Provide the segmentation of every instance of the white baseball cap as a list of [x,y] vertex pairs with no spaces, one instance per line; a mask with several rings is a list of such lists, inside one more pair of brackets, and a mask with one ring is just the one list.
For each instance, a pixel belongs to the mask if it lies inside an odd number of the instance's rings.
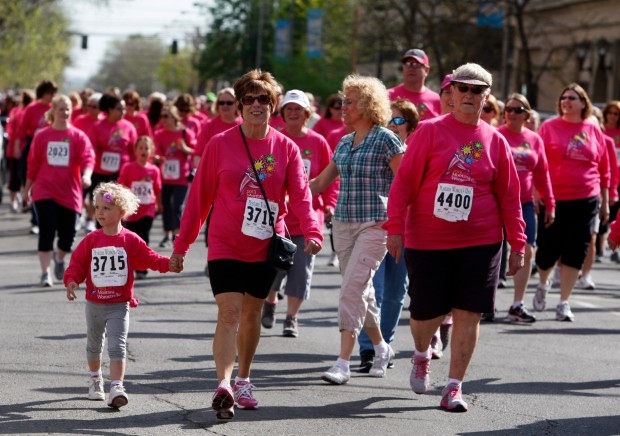
[[309,108],[310,104],[309,100],[307,96],[304,91],[294,89],[286,92],[284,99],[280,105],[280,109],[284,108],[285,105],[289,103],[295,103],[299,105],[304,108]]

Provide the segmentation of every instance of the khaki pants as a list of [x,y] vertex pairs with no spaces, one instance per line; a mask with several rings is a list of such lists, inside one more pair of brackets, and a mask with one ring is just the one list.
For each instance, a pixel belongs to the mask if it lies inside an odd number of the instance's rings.
[[380,227],[382,222],[373,221],[362,223],[352,223],[333,221],[334,246],[339,259],[341,272],[343,280],[339,298],[339,329],[354,332],[357,336],[363,327],[380,327],[380,313],[376,304],[374,288],[372,284],[372,278],[386,253],[386,231]]

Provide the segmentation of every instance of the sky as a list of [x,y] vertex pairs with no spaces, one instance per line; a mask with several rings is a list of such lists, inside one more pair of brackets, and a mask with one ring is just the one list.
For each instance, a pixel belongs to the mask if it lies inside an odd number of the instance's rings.
[[[196,7],[196,0],[106,0],[61,0],[70,21],[70,30],[75,34],[72,38],[72,48],[70,52],[72,66],[66,69],[65,74],[67,85],[77,88],[83,85],[87,79],[96,73],[110,43],[116,40],[122,40],[132,34],[158,35],[167,47],[175,39],[179,41],[179,48],[184,44],[184,38],[187,33],[193,33],[197,26],[202,34],[206,33],[208,20],[205,10]],[[88,46],[86,50],[81,49],[82,34],[88,35]]]

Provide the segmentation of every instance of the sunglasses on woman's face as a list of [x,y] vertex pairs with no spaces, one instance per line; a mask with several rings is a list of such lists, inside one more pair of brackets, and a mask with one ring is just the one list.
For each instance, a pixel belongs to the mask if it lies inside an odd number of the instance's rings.
[[483,110],[486,113],[490,113],[494,111],[494,108],[491,106],[485,106],[484,105]]
[[560,97],[560,100],[565,100],[574,101],[578,99],[578,97],[571,95],[564,95]]
[[395,117],[391,119],[390,119],[387,124],[388,126],[393,123],[393,124],[397,126],[405,124],[407,121],[405,118],[401,117]]
[[217,104],[220,106],[230,106],[234,105],[234,102],[232,101],[217,101]]
[[271,100],[269,96],[264,94],[256,96],[246,95],[241,98],[241,103],[246,106],[251,105],[256,101],[258,101],[258,103],[262,105],[266,105],[271,103]]
[[518,114],[516,115],[522,114],[527,111],[526,110],[525,107],[521,107],[506,107],[505,110],[506,113],[513,113]]

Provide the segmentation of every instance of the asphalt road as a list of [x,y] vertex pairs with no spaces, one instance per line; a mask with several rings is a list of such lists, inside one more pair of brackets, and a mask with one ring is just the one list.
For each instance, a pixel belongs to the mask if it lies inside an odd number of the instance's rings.
[[[337,303],[340,275],[336,268],[326,266],[328,253],[318,255],[311,298],[301,309],[299,338],[282,338],[282,316],[272,330],[263,330],[252,374],[260,409],[253,411],[238,410],[232,422],[218,422],[209,404],[217,384],[211,348],[217,310],[204,272],[205,250],[202,240],[193,245],[181,275],[152,273],[135,287],[141,305],[131,312],[126,381],[130,403],[118,411],[86,399],[85,324],[83,291],[76,303],[66,301],[64,287],[40,288],[35,236],[29,235],[28,215],[10,213],[6,197],[0,209],[0,434],[110,434],[343,435],[514,435],[616,435],[620,433],[620,266],[607,260],[595,266],[594,279],[598,286],[596,291],[576,291],[571,302],[576,318],[574,323],[556,322],[554,308],[559,298],[557,289],[548,298],[549,307],[533,325],[514,325],[504,319],[512,297],[512,288],[497,291],[498,321],[482,325],[479,343],[462,390],[471,410],[455,415],[439,409],[440,391],[446,381],[450,352],[431,364],[432,390],[426,395],[415,395],[408,386],[412,341],[408,326],[408,312],[403,312],[394,347],[397,352],[395,366],[383,380],[355,373],[347,386],[331,386],[322,381],[319,374],[334,363],[338,350]],[[161,221],[157,219],[152,237],[155,244],[161,239]],[[532,278],[526,299],[530,305],[535,282]],[[107,356],[103,375],[108,373]],[[156,249],[169,255],[170,250]]]

